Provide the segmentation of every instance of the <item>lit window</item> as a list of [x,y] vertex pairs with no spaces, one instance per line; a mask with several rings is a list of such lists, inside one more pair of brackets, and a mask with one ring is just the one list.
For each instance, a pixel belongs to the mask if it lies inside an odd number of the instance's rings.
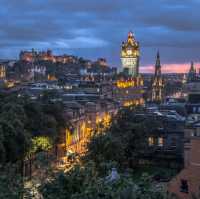
[[154,138],[153,137],[149,137],[148,140],[149,146],[153,146],[154,144]]
[[163,147],[164,141],[162,137],[161,137],[159,138],[158,139],[158,145],[159,147]]

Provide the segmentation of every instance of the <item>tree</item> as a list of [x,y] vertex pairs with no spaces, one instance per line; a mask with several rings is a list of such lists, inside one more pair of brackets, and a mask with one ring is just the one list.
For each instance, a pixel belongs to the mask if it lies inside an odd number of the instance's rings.
[[23,161],[27,156],[27,154],[30,150],[32,144],[32,140],[36,137],[41,136],[45,137],[49,139],[52,145],[56,143],[59,136],[60,130],[62,128],[64,128],[65,122],[63,115],[63,109],[60,104],[56,104],[49,102],[43,103],[39,101],[37,102],[33,102],[22,96],[18,98],[18,95],[13,94],[11,95],[1,95],[0,98],[2,99],[0,109],[0,153],[1,151],[0,160],[0,164],[11,163],[15,164],[20,160],[23,168]]
[[134,182],[130,176],[125,176],[122,174],[120,175],[120,179],[111,182],[107,182],[105,177],[99,177],[98,173],[95,169],[94,163],[90,163],[83,166],[77,166],[73,168],[73,169],[66,173],[61,173],[52,181],[45,184],[41,186],[41,191],[44,199],[51,199],[55,198],[60,199],[117,199],[138,199],[136,198],[145,199],[165,199],[165,194],[163,190],[156,190],[152,184],[149,177],[145,175],[138,184]]
[[118,163],[118,167],[124,160],[124,147],[121,142],[120,139],[116,138],[115,138],[109,133],[105,134],[98,134],[93,137],[92,138],[88,144],[87,148],[88,148],[86,155],[82,159],[86,162],[90,160],[94,161],[97,167],[101,170],[101,165],[106,162],[116,162]]
[[24,105],[25,111],[28,119],[26,125],[27,130],[30,131],[33,136],[47,136],[51,138],[54,142],[55,143],[60,135],[62,129],[65,128],[67,122],[66,121],[64,117],[62,104],[50,102],[51,101],[46,101],[45,103],[43,102],[29,102]]
[[1,166],[0,171],[0,198],[5,199],[21,199],[25,190],[24,189],[23,181],[21,176],[18,173],[17,175],[15,170],[18,169],[12,166],[14,165],[8,164],[3,168]]
[[5,161],[8,162],[13,162],[13,163],[20,159],[21,160],[22,160],[24,156],[30,145],[30,140],[31,138],[29,133],[25,130],[24,123],[26,119],[26,115],[25,114],[22,106],[12,104],[10,103],[6,104],[2,107],[2,111],[0,115],[0,125],[1,145],[1,149],[4,150]]
[[113,161],[117,162],[120,167],[126,166],[126,167],[131,165],[129,164],[133,164],[137,166],[138,161],[143,154],[148,150],[148,142],[147,144],[149,134],[162,126],[155,118],[151,118],[147,117],[141,112],[145,111],[141,108],[134,108],[126,108],[119,111],[119,112],[113,120],[109,129],[107,129],[105,133],[95,135],[88,144],[87,148],[88,148],[86,155],[83,159],[88,160],[92,160],[96,163],[97,167],[102,162]]

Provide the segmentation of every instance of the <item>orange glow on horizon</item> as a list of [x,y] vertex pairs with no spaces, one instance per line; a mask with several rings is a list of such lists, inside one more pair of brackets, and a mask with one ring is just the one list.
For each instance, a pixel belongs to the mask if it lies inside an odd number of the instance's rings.
[[[190,68],[190,63],[186,63],[180,64],[176,63],[178,64],[163,64],[162,67],[162,73],[188,73]],[[150,65],[146,65],[148,66],[141,66],[140,68],[140,72],[143,73],[154,73],[155,70],[155,66],[153,65],[154,66]],[[198,63],[194,64],[195,67],[197,72],[199,71],[200,67],[200,63]]]

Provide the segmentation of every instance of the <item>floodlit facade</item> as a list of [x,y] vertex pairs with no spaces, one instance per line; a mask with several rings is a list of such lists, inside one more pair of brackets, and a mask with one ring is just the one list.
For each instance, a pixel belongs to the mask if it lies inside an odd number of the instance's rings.
[[33,51],[21,51],[19,57],[21,61],[30,62],[42,61],[46,61],[54,63],[60,63],[64,64],[69,63],[76,63],[76,61],[77,61],[75,57],[68,55],[57,56],[53,54],[51,50],[44,51],[40,52],[38,52],[33,49],[31,50]]
[[121,51],[121,55],[122,69],[123,69],[120,74],[119,74],[115,83],[114,91],[114,95],[117,100],[121,106],[132,106],[143,105],[144,103],[143,95],[144,93],[144,83],[143,79],[139,73],[139,56],[140,58],[139,44],[136,40],[132,32],[128,32],[128,37],[126,42],[122,42]]
[[126,42],[122,42],[121,53],[121,59],[123,71],[129,73],[127,74],[135,77],[138,76],[139,68],[139,56],[140,58],[139,44],[136,40],[132,32],[129,32],[128,34],[128,38]]
[[161,69],[160,56],[158,51],[157,55],[155,67],[155,74],[153,78],[152,85],[152,101],[157,102],[161,102],[163,99],[164,81],[161,73]]
[[142,105],[144,104],[144,100],[143,97],[144,91],[143,87],[144,85],[143,78],[139,76],[137,77],[129,77],[131,78],[124,77],[120,77],[116,82],[114,93],[115,98],[117,99],[122,106],[133,106]]
[[0,65],[0,79],[5,79],[6,77],[6,69],[4,65]]

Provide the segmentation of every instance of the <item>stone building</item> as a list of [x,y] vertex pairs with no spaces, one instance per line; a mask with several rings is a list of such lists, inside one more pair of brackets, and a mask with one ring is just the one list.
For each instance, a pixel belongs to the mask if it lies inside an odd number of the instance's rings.
[[132,32],[130,32],[129,31],[127,40],[126,42],[122,42],[121,53],[121,59],[123,71],[127,73],[127,74],[132,76],[137,77],[139,73],[139,59],[140,57],[139,44],[136,40]]
[[161,67],[160,58],[159,51],[157,54],[155,68],[155,72],[152,82],[152,101],[155,102],[161,102],[163,99],[164,86],[164,82],[161,72]]
[[0,80],[5,80],[6,78],[6,67],[2,64],[0,64]]
[[39,61],[48,61],[54,63],[60,63],[64,64],[69,63],[76,63],[77,61],[77,60],[74,56],[68,55],[64,55],[58,56],[53,54],[51,50],[43,51],[39,52],[32,49],[32,51],[21,51],[19,56],[20,60],[20,61],[31,62],[31,63]]
[[175,177],[171,180],[168,186],[168,190],[170,194],[175,195],[179,198],[183,199],[187,199],[200,198],[200,122],[198,121],[196,122],[187,124],[186,126],[185,133],[185,137],[184,158],[184,169]]
[[187,76],[187,82],[191,82],[196,80],[197,79],[197,75],[196,70],[194,66],[194,64],[195,63],[191,62],[191,66],[189,72]]
[[121,57],[122,67],[123,69],[117,76],[114,83],[114,92],[113,90],[115,100],[122,106],[125,106],[140,105],[144,104],[144,100],[143,96],[144,92],[144,84],[143,79],[139,73],[139,61],[140,55],[139,48],[139,44],[136,40],[132,32],[129,32],[127,41],[122,43],[121,52]]

